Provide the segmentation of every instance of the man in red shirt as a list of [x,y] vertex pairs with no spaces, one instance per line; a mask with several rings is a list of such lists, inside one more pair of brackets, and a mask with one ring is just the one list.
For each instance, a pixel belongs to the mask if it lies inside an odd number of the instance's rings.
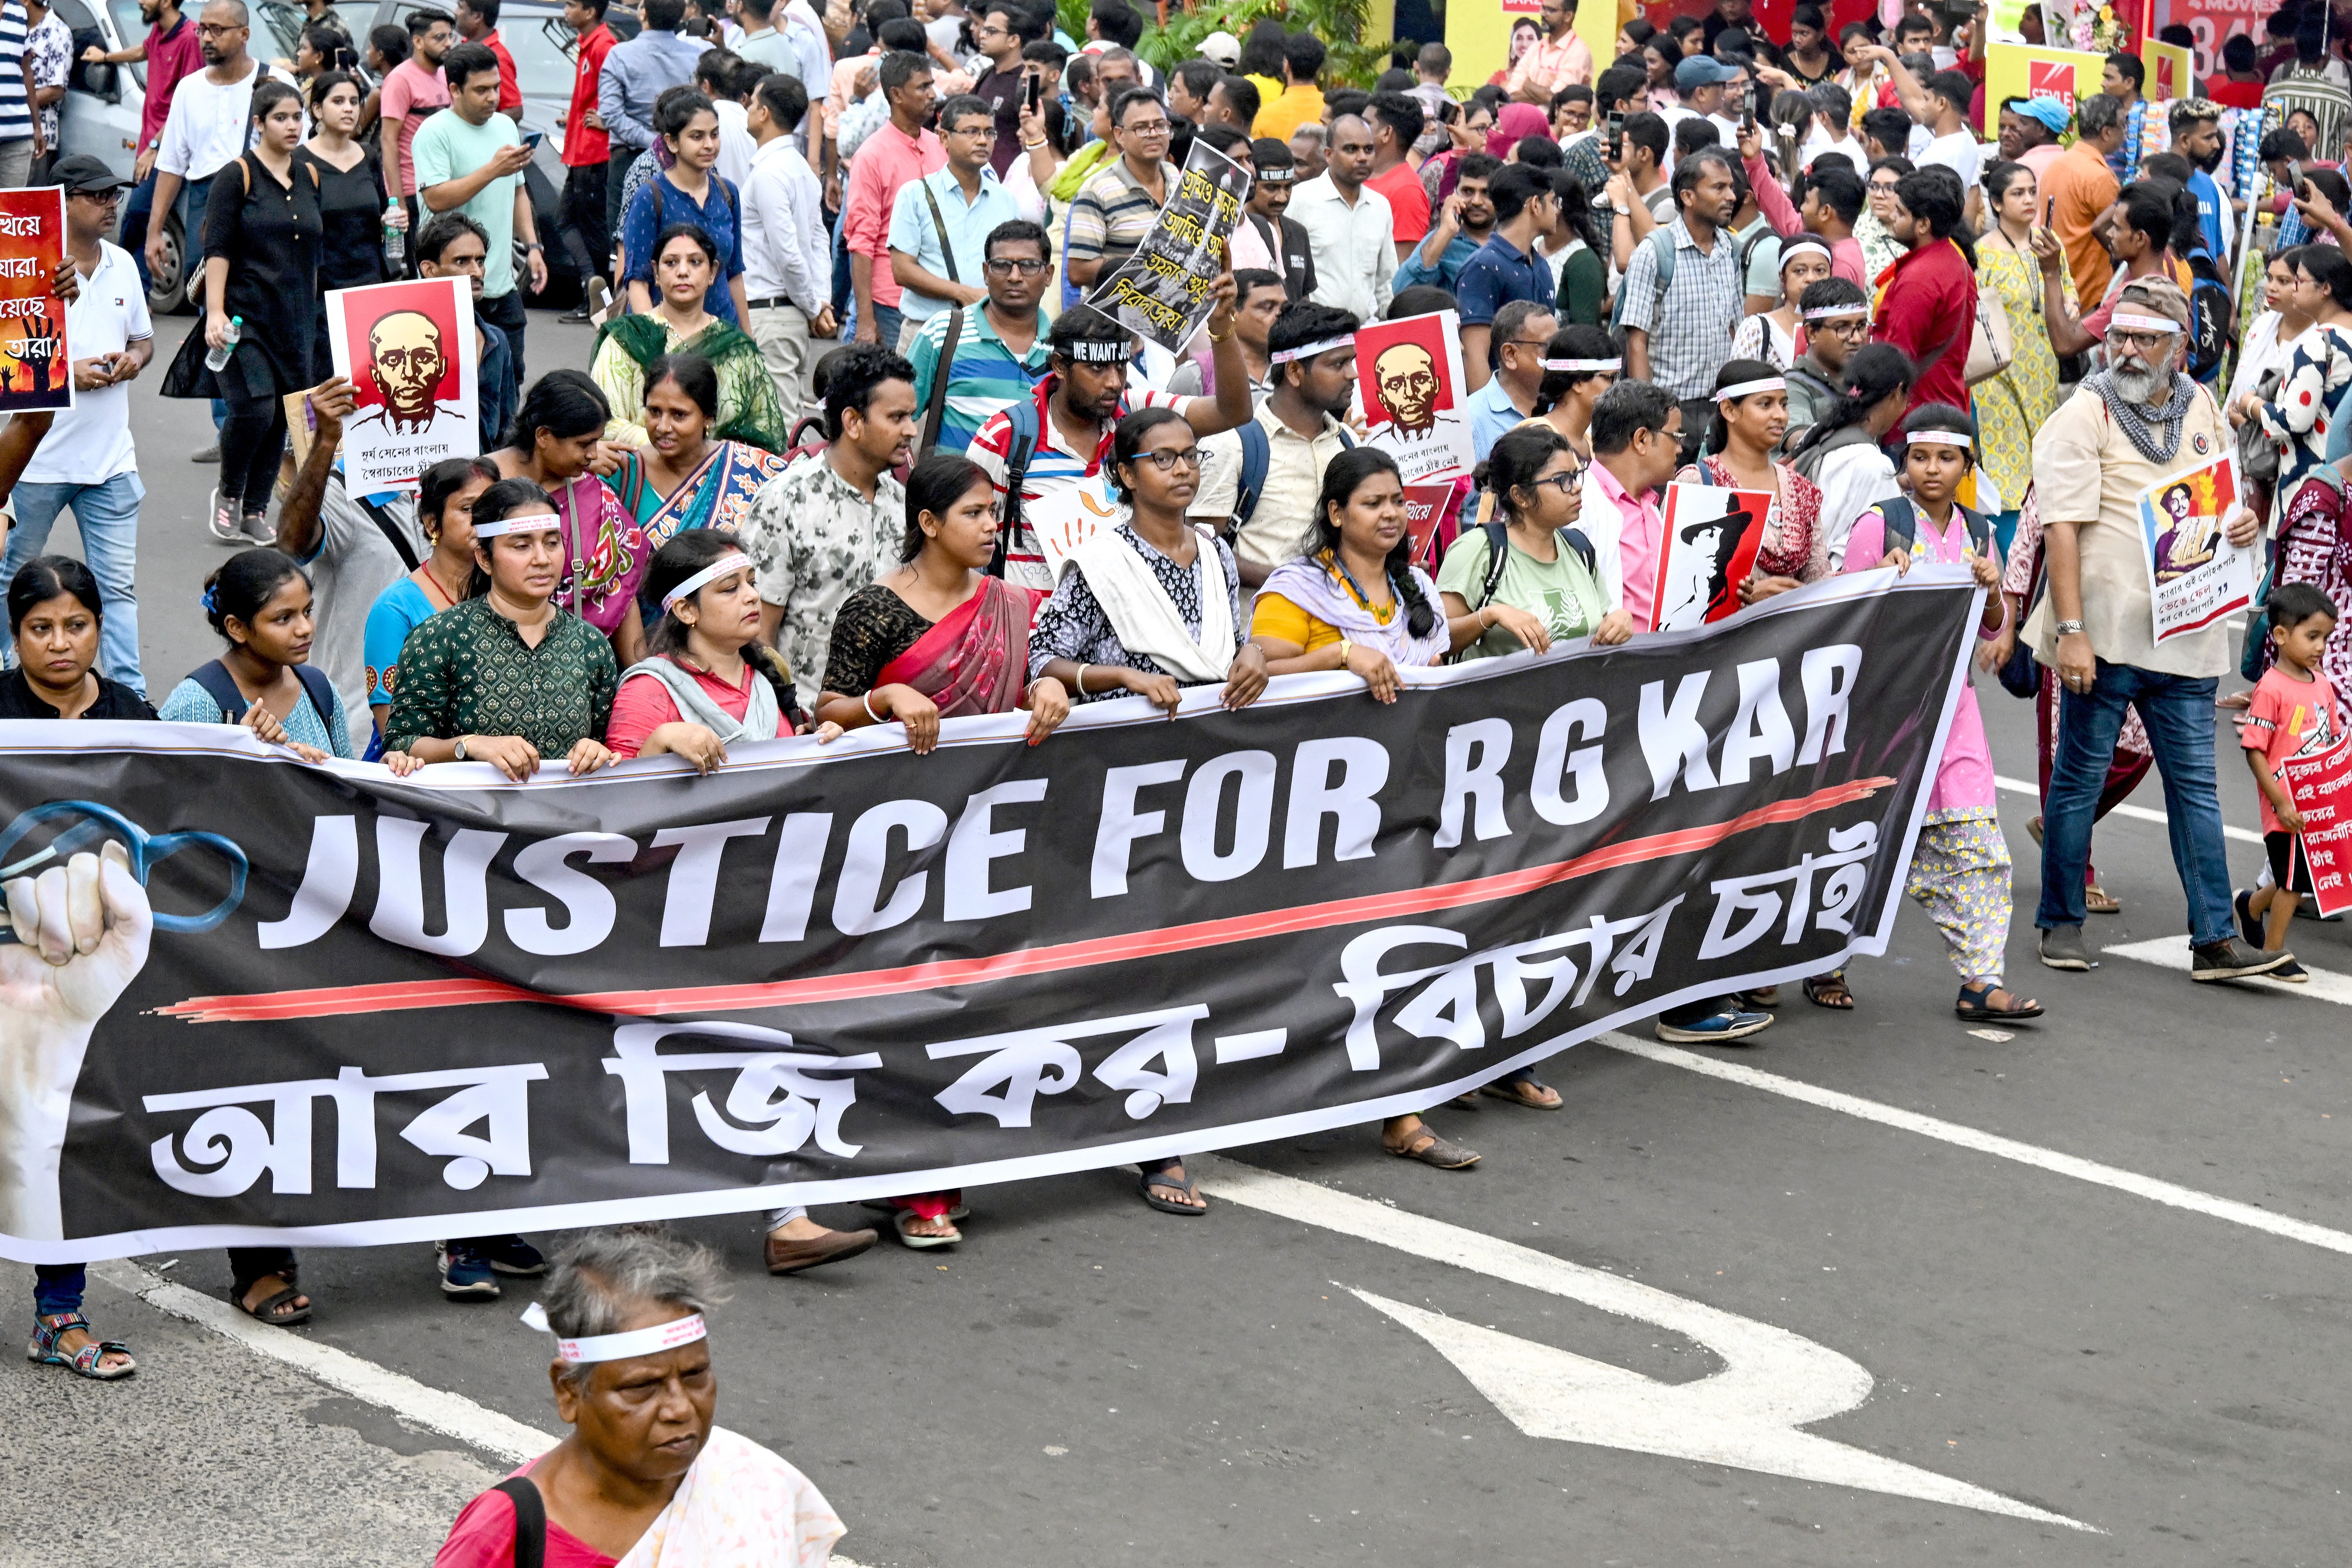
[[[601,68],[617,40],[603,20],[609,0],[566,0],[562,19],[577,37],[575,86],[562,133],[562,161],[568,172],[559,213],[559,236],[574,247],[583,277],[610,274],[612,241],[606,220],[610,140],[597,110]],[[585,288],[580,304],[562,320],[584,323],[591,314]]]
[[124,207],[119,242],[132,255],[142,286],[152,290],[152,280],[145,257],[145,234],[152,213],[157,144],[178,80],[206,68],[195,26],[184,16],[176,0],[140,0],[141,17],[151,26],[145,40],[131,47],[108,54],[93,44],[82,55],[86,61],[117,66],[141,60],[147,66],[141,126],[134,164],[135,188]]
[[454,27],[462,40],[488,47],[499,61],[499,83],[495,111],[516,118],[519,126],[522,102],[514,59],[496,30],[501,0],[457,0],[454,9]]
[[1940,165],[1906,175],[1896,187],[1895,206],[1886,226],[1892,237],[1909,248],[1878,278],[1873,340],[1899,348],[1921,368],[1906,412],[1931,402],[1968,410],[1969,404],[1965,371],[1977,305],[1973,269],[1950,235],[1961,226],[1965,204],[1958,176]]
[[1427,234],[1431,220],[1429,201],[1417,172],[1406,162],[1406,154],[1422,134],[1427,114],[1423,100],[1411,93],[1399,91],[1376,94],[1366,112],[1374,135],[1373,172],[1363,183],[1385,197],[1391,211],[1392,237],[1400,263],[1410,256]]

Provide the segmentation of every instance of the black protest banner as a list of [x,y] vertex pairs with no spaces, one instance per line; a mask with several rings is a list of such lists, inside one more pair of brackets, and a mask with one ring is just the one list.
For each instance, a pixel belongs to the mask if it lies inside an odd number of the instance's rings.
[[892,728],[743,749],[709,778],[665,759],[515,787],[466,763],[397,781],[373,764],[308,767],[230,728],[88,722],[0,724],[0,879],[59,908],[96,865],[120,918],[95,948],[55,968],[21,942],[0,943],[0,1255],[42,1262],[273,1237],[348,1245],[733,1211],[983,1184],[1291,1135],[1423,1108],[1663,1005],[1802,975],[1884,947],[1979,614],[1964,573],[1925,568],[1832,580],[1712,626],[1591,648],[1412,673],[1391,706],[1342,675],[1290,678],[1238,714],[1200,689],[1173,721],[1131,699],[1084,710],[1039,747],[1023,744],[1021,715],[950,722],[931,756],[908,754]]
[[1086,302],[1174,353],[1202,327],[1213,307],[1213,288],[1224,268],[1224,246],[1238,222],[1252,183],[1251,170],[1197,138],[1156,224],[1135,252],[1105,278]]

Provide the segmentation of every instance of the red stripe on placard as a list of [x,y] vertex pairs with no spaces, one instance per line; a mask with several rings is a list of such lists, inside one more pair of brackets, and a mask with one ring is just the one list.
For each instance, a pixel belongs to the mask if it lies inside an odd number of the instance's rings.
[[1768,805],[1720,823],[1631,840],[1564,861],[1465,880],[982,956],[778,982],[560,994],[545,994],[488,978],[452,979],[198,997],[155,1010],[193,1022],[262,1022],[425,1008],[530,1001],[616,1016],[663,1016],[835,1002],[907,990],[971,984],[1202,949],[1310,930],[1403,917],[1507,898],[1614,868],[1706,848],[1747,830],[1790,822],[1866,798],[1896,780],[1874,776]]

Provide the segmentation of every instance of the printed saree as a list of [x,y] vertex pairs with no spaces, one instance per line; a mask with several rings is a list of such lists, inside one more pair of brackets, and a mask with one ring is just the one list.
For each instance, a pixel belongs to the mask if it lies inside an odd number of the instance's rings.
[[1044,592],[1008,585],[999,578],[982,576],[981,589],[882,668],[875,685],[906,684],[933,700],[942,717],[1006,712],[1014,709],[1027,679],[1029,627],[1037,605],[1047,596]]

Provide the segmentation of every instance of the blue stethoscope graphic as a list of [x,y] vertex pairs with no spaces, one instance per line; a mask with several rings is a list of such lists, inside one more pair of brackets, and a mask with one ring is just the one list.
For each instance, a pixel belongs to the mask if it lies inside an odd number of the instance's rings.
[[[131,873],[144,887],[154,866],[183,849],[197,846],[218,851],[230,867],[230,884],[226,896],[214,907],[196,915],[154,914],[155,929],[177,932],[203,932],[219,926],[239,906],[246,886],[249,862],[239,846],[219,834],[197,831],[151,836],[109,807],[87,801],[57,801],[26,810],[16,816],[0,835],[0,882],[20,877],[39,867],[59,861],[111,836],[121,838],[129,854]],[[44,850],[10,864],[8,855],[36,826],[52,818],[72,815],[87,819],[59,834]],[[16,941],[12,926],[0,921],[0,942]]]

